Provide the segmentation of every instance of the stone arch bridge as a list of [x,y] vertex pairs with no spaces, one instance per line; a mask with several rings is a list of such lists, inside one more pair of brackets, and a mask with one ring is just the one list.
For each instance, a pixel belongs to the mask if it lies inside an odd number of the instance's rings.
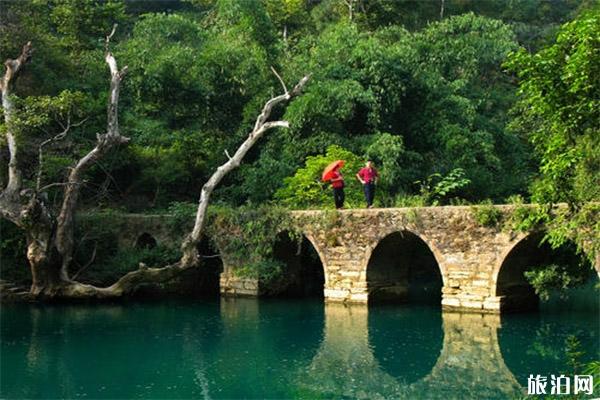
[[[336,211],[292,211],[295,224],[316,250],[323,268],[325,300],[329,302],[368,303],[375,294],[407,296],[412,277],[420,278],[428,268],[430,274],[437,275],[438,287],[432,287],[431,296],[441,296],[441,304],[446,308],[466,309],[474,311],[493,312],[526,305],[536,300],[522,275],[522,268],[537,250],[538,242],[528,243],[532,234],[507,230],[498,226],[484,226],[477,221],[473,206],[445,206],[435,207],[369,209],[356,209]],[[150,235],[158,242],[177,242],[165,227],[169,216],[145,216],[127,215],[118,241],[125,246],[133,246],[145,233],[144,240]],[[237,265],[231,265],[226,254],[221,254],[223,265],[220,281],[220,290],[223,295],[240,296],[257,296],[261,294],[261,283],[256,280],[236,276]],[[509,218],[514,206],[494,206],[501,218]],[[595,268],[600,272],[600,258],[596,258]],[[421,252],[415,255],[412,247],[419,247]],[[386,270],[382,264],[395,266]]]

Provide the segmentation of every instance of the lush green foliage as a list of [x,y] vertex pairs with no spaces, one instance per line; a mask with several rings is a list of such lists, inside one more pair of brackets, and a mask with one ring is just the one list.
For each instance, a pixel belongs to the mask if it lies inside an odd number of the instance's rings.
[[253,206],[249,205],[238,208],[220,207],[211,207],[207,227],[207,235],[213,239],[222,253],[228,255],[224,261],[237,267],[234,272],[240,276],[253,277],[266,282],[279,277],[283,267],[281,262],[273,258],[274,247],[280,235],[287,235],[292,238],[300,239],[296,230],[291,223],[291,218],[287,210],[281,208],[269,206]]
[[[515,84],[500,68],[508,53],[518,48],[518,38],[529,47],[538,47],[554,28],[586,1],[559,1],[552,5],[536,0],[520,0],[518,8],[507,2],[485,5],[476,1],[446,1],[444,19],[439,21],[438,5],[410,0],[359,2],[351,19],[341,1],[254,1],[211,0],[159,2],[137,2],[77,0],[39,0],[30,2],[1,2],[5,10],[0,40],[1,54],[16,55],[23,42],[31,39],[37,52],[18,85],[18,95],[31,96],[20,108],[25,116],[24,137],[42,140],[61,130],[54,118],[35,122],[28,110],[39,110],[51,101],[64,102],[64,91],[78,97],[71,110],[73,121],[89,118],[62,142],[48,149],[44,174],[48,183],[60,179],[60,170],[89,147],[97,132],[102,132],[107,79],[102,40],[114,22],[121,24],[112,43],[119,63],[130,67],[122,92],[122,131],[133,139],[128,147],[101,162],[89,175],[84,199],[88,205],[118,205],[134,211],[165,207],[173,201],[194,201],[202,183],[225,157],[222,150],[235,148],[247,132],[263,101],[281,89],[268,68],[274,65],[289,83],[308,72],[313,78],[304,95],[292,103],[283,114],[293,128],[273,132],[252,152],[238,172],[226,180],[216,195],[232,205],[270,200],[310,157],[324,155],[328,147],[335,144],[359,156],[373,158],[382,173],[377,198],[381,205],[408,204],[422,189],[415,181],[426,182],[430,175],[447,175],[460,168],[471,183],[455,194],[474,202],[486,198],[497,200],[517,192],[525,195],[532,165],[524,139],[506,128],[515,96]],[[33,154],[22,162],[33,172],[37,164]],[[67,116],[63,113],[56,118],[63,123]]]
[[[592,262],[600,249],[600,226],[598,222],[598,205],[591,202],[600,202],[600,35],[600,8],[596,7],[561,27],[554,44],[534,54],[521,50],[510,57],[507,66],[517,73],[520,80],[520,100],[516,107],[517,117],[512,123],[513,130],[527,134],[533,144],[540,169],[532,186],[532,200],[549,205],[558,202],[569,202],[570,209],[554,214],[548,205],[539,209],[537,219],[546,221],[548,229],[547,239],[556,249],[572,240],[584,251]],[[571,280],[578,270],[585,275],[585,271],[553,265],[544,268],[537,268],[526,275],[535,287],[565,287],[572,284]]]
[[586,13],[576,20],[564,25],[558,35],[556,43],[535,54],[530,54],[522,50],[512,55],[507,65],[516,72],[520,80],[520,93],[519,116],[513,123],[514,128],[528,132],[540,161],[539,176],[533,188],[534,200],[541,202],[557,202],[564,201],[575,203],[600,200],[600,135],[598,135],[600,116],[600,48],[600,8]]
[[477,222],[482,225],[488,227],[496,227],[500,222],[502,218],[502,212],[499,208],[494,207],[491,201],[487,201],[477,206],[472,207],[472,211]]

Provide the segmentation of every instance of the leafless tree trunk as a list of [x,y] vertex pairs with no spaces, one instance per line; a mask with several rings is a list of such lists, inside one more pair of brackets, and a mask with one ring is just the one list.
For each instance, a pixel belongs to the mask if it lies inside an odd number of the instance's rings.
[[343,0],[345,4],[348,8],[348,11],[349,21],[353,21],[354,5],[355,0]]
[[224,151],[229,160],[219,167],[202,188],[194,226],[192,231],[184,241],[182,246],[183,256],[181,262],[186,265],[193,265],[198,263],[198,254],[196,250],[196,246],[199,242],[201,237],[207,210],[211,194],[215,188],[226,175],[234,169],[238,167],[248,151],[269,129],[277,127],[289,127],[288,121],[267,121],[273,108],[280,103],[288,102],[291,98],[299,94],[310,77],[306,76],[299,81],[290,93],[284,83],[274,69],[273,71],[280,81],[284,90],[284,93],[269,100],[265,104],[260,115],[258,116],[253,129],[249,134],[247,138],[231,157],[227,151]]
[[115,58],[109,50],[109,42],[115,31],[116,26],[106,40],[106,49],[105,60],[109,67],[111,75],[109,98],[107,110],[107,132],[97,136],[96,146],[92,150],[79,160],[69,175],[59,216],[57,221],[56,246],[62,257],[62,263],[61,272],[64,278],[68,280],[68,267],[71,263],[74,243],[73,237],[74,223],[73,219],[76,209],[84,172],[93,164],[119,145],[128,143],[129,139],[120,135],[118,124],[118,107],[120,83],[127,70],[127,66],[119,71]]
[[52,258],[51,245],[53,222],[49,211],[37,193],[30,190],[22,190],[22,173],[19,160],[19,147],[16,138],[17,134],[12,123],[15,116],[15,110],[12,97],[12,91],[14,84],[25,65],[30,61],[33,51],[32,45],[29,41],[22,49],[21,53],[17,59],[8,59],[5,63],[5,72],[0,83],[3,110],[9,154],[8,173],[9,178],[6,186],[0,194],[0,216],[9,220],[26,231],[27,257],[30,264],[33,284],[32,291],[38,286],[49,284],[58,284],[60,277],[55,268],[48,267]]
[[302,78],[291,91],[287,90],[286,86],[277,73],[273,70],[283,87],[284,93],[267,101],[256,121],[254,127],[246,139],[231,157],[226,150],[227,161],[219,167],[202,187],[194,225],[192,230],[182,243],[182,257],[177,263],[160,268],[148,268],[141,264],[139,269],[128,273],[108,288],[99,288],[89,285],[75,283],[63,292],[63,296],[75,298],[80,297],[90,298],[88,297],[105,298],[117,297],[133,292],[140,284],[165,282],[176,277],[183,271],[200,265],[200,258],[197,250],[197,246],[202,236],[208,206],[212,192],[226,175],[239,166],[246,154],[259,139],[269,130],[276,127],[288,127],[289,123],[285,121],[267,121],[275,106],[287,102],[295,96],[299,95],[302,89],[308,80],[309,76]]
[[22,49],[21,53],[17,59],[8,59],[5,63],[5,73],[0,83],[0,88],[2,95],[2,104],[6,128],[6,135],[10,156],[8,167],[8,183],[5,189],[5,193],[15,194],[21,189],[22,181],[22,174],[18,164],[19,162],[18,147],[16,141],[16,134],[13,130],[12,122],[14,115],[14,105],[11,98],[12,92],[12,88],[22,69],[30,60],[33,52],[31,42],[28,42]]
[[[36,189],[21,190],[23,175],[18,161],[19,149],[11,123],[15,112],[11,97],[11,89],[23,66],[30,60],[32,52],[31,42],[25,45],[20,56],[15,60],[8,59],[5,64],[6,68],[1,84],[4,117],[7,128],[7,141],[10,155],[8,184],[0,194],[0,215],[14,223],[25,231],[27,240],[27,257],[30,264],[32,279],[31,294],[53,296],[73,284],[68,275],[68,267],[72,259],[74,216],[84,172],[89,166],[100,159],[118,144],[125,143],[129,140],[119,134],[117,113],[120,82],[127,68],[119,71],[114,57],[108,48],[109,42],[117,26],[106,39],[106,54],[105,59],[110,69],[111,79],[107,120],[107,132],[97,136],[96,146],[75,164],[70,173],[65,188],[62,205],[59,216],[55,220],[44,200],[43,191],[52,185],[41,187],[41,171],[37,175]],[[69,123],[63,132],[49,141],[57,140],[66,135],[71,125]],[[39,147],[39,160],[43,163],[42,150],[47,141]],[[40,171],[43,166],[39,165]]]
[[439,0],[441,1],[440,10],[440,20],[443,20],[444,16],[444,12],[445,0]]

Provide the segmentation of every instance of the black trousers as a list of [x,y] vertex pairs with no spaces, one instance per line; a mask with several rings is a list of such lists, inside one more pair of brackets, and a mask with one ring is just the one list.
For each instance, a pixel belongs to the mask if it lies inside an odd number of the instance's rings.
[[375,184],[373,183],[368,183],[363,185],[364,193],[367,204],[368,207],[372,206],[374,198],[375,192]]
[[342,208],[344,204],[345,196],[344,189],[343,187],[341,188],[333,188],[333,193],[334,201],[336,209]]

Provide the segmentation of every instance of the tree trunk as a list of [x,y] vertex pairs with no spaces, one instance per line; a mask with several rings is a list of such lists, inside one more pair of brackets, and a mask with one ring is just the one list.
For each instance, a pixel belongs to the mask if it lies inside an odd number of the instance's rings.
[[18,147],[16,141],[16,134],[13,130],[12,122],[14,113],[14,106],[11,99],[13,85],[25,64],[30,61],[33,50],[30,41],[22,47],[22,51],[17,59],[8,59],[5,63],[6,71],[0,83],[0,88],[2,95],[2,104],[6,128],[6,137],[10,155],[8,167],[8,183],[5,192],[10,193],[16,193],[21,189],[22,181],[22,174],[18,164]]
[[73,236],[74,228],[74,217],[83,180],[83,174],[93,164],[119,145],[128,143],[129,139],[120,135],[118,124],[118,106],[120,86],[121,81],[127,70],[126,66],[119,72],[115,58],[108,49],[109,41],[115,31],[116,26],[106,40],[106,51],[105,60],[109,67],[111,75],[110,87],[107,111],[107,133],[97,136],[96,146],[87,154],[79,160],[69,175],[60,212],[57,223],[56,246],[62,257],[62,275],[68,277],[68,267],[72,260],[74,244]]
[[273,108],[278,104],[289,101],[291,98],[298,95],[310,77],[306,76],[300,80],[291,92],[288,91],[285,85],[274,69],[273,71],[280,81],[283,87],[285,93],[273,98],[266,102],[261,113],[256,120],[254,128],[249,134],[246,140],[242,143],[233,156],[229,156],[229,153],[225,152],[229,160],[217,169],[202,188],[193,229],[183,243],[182,248],[183,256],[180,262],[185,265],[193,265],[198,263],[198,254],[196,247],[200,240],[202,234],[208,206],[212,192],[225,176],[234,169],[238,167],[247,153],[258,140],[270,129],[276,127],[289,127],[288,121],[277,121],[267,122]]

